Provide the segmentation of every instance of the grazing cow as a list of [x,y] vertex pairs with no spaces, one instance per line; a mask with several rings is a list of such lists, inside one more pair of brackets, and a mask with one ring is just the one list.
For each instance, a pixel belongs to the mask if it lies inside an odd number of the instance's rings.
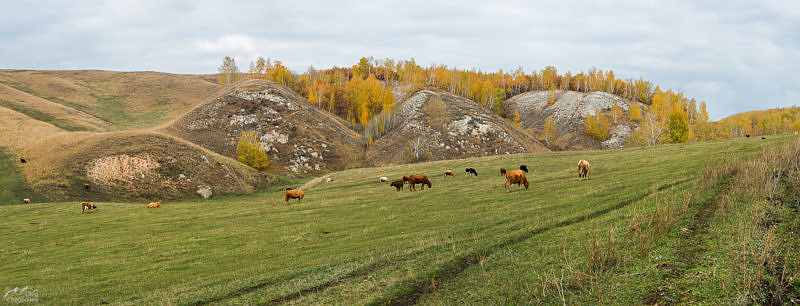
[[501,176],[506,176],[504,175],[508,172],[507,171],[503,166],[502,168],[501,166],[500,171]]
[[20,162],[23,163],[27,163],[26,159],[22,158],[20,158]]
[[750,135],[748,134],[744,135],[748,138],[750,138]]
[[391,181],[387,178],[389,177],[379,177],[379,182],[382,183],[387,183]]
[[404,180],[402,179],[398,179],[398,180],[391,182],[390,186],[394,187],[396,188],[398,192],[403,190],[404,182]]
[[412,175],[410,176],[409,177],[409,191],[415,191],[416,189],[415,185],[418,184],[422,184],[422,190],[424,190],[424,186],[427,184],[429,188],[432,188],[432,185],[427,176],[423,175]]
[[521,190],[521,185],[524,185],[526,187],[526,191],[529,187],[529,183],[526,178],[524,172],[521,170],[515,170],[507,172],[505,176],[506,179],[505,186],[506,191],[509,192],[509,187],[516,183]]
[[28,198],[24,198],[23,201],[24,204],[30,204],[31,202],[32,201]]
[[82,202],[81,205],[82,214],[84,214],[86,210],[90,210],[98,208],[97,207],[97,206],[91,202]]
[[578,163],[578,172],[579,182],[583,177],[587,180],[589,179],[590,167],[588,161],[584,160],[580,160]]
[[445,170],[444,173],[444,175],[445,177],[450,176],[455,177],[455,173],[453,171],[449,170]]
[[298,199],[298,202],[303,199],[304,195],[304,191],[300,190],[287,189],[285,192],[285,200],[288,204],[289,199]]
[[475,176],[477,176],[478,175],[476,170],[473,168],[466,168],[465,171],[465,176],[472,174]]
[[83,187],[85,191],[89,191],[91,188],[90,184],[85,183],[84,182]]
[[161,206],[162,201],[160,200],[157,202],[152,202],[147,205],[147,208],[160,208]]
[[525,171],[523,172],[528,173],[528,169],[526,165],[521,165],[520,168],[520,170]]

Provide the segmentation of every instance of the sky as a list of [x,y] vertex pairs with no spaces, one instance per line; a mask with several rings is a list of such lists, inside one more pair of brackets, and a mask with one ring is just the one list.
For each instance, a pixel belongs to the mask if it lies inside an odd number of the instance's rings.
[[394,1],[178,1],[156,0],[118,1],[0,1],[0,69],[96,69],[122,71],[157,71],[173,73],[215,73],[225,55],[234,57],[240,69],[246,71],[250,62],[259,56],[280,60],[295,72],[305,72],[311,65],[318,68],[352,66],[362,57],[411,59],[422,65],[436,64],[487,71],[512,71],[521,66],[527,72],[538,71],[551,64],[561,72],[611,68],[619,78],[644,78],[663,88],[683,91],[687,97],[706,102],[712,121],[739,112],[800,104],[800,0],[742,1],[581,1]]

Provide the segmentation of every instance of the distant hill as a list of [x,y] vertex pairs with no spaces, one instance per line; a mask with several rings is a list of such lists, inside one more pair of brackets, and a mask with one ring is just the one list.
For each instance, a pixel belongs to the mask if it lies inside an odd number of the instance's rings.
[[[199,197],[198,188],[209,187],[214,194],[240,194],[260,189],[275,182],[274,178],[260,173],[237,162],[175,137],[146,130],[177,117],[194,107],[217,89],[213,77],[194,75],[179,75],[151,72],[69,71],[32,71],[0,70],[0,155],[0,172],[14,176],[13,192],[0,194],[0,204],[19,201],[19,197],[30,197],[33,201],[54,200],[95,200],[129,198],[160,198]],[[90,193],[81,188],[85,182],[93,186]],[[27,163],[20,163],[19,158],[25,158]]]
[[254,131],[260,133],[260,143],[270,156],[270,171],[300,173],[316,172],[343,169],[360,165],[363,159],[364,147],[362,137],[350,128],[348,123],[336,116],[311,105],[302,97],[291,90],[277,83],[259,80],[250,80],[240,82],[217,93],[192,110],[163,129],[166,132],[183,138],[226,156],[236,158],[236,148],[241,131]]
[[[631,103],[638,103],[642,111],[646,111],[646,105],[628,100],[615,95],[604,92],[546,91],[533,91],[517,95],[507,100],[504,113],[505,118],[515,118],[515,113],[519,113],[519,124],[528,133],[532,135],[539,135],[548,118],[556,125],[555,139],[550,147],[562,150],[573,150],[607,148],[618,148],[624,145],[627,137],[631,130],[636,129],[638,125],[630,121],[627,112]],[[609,111],[615,104],[623,110],[623,116],[611,129],[607,140],[603,142],[598,142],[586,134],[584,124],[587,114],[594,115],[597,110]]]
[[50,123],[67,131],[108,131],[149,128],[168,121],[182,115],[219,89],[214,75],[185,75],[154,72],[122,72],[87,70],[59,71],[0,70],[0,106],[17,111],[35,119]]
[[471,157],[547,151],[537,140],[513,126],[507,121],[465,98],[436,89],[424,89],[413,94],[398,106],[393,114],[395,123],[386,130],[382,136],[374,139],[367,152],[367,161],[371,164],[386,164],[410,162],[424,160],[442,160]]

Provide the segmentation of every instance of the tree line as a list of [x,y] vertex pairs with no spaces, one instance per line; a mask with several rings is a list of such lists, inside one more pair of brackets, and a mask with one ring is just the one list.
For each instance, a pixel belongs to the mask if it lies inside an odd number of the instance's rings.
[[[464,97],[501,116],[505,114],[505,99],[529,91],[547,91],[550,104],[555,102],[560,92],[567,91],[589,92],[598,91],[610,93],[634,102],[628,110],[614,109],[587,116],[585,124],[586,133],[599,141],[605,140],[613,126],[622,123],[635,123],[640,127],[629,136],[628,145],[648,145],[738,137],[747,134],[786,132],[797,129],[797,111],[763,114],[759,113],[711,123],[704,103],[685,97],[683,93],[669,89],[664,90],[643,79],[619,79],[612,70],[591,69],[585,72],[561,73],[552,65],[537,71],[525,72],[521,66],[512,71],[485,72],[477,69],[461,69],[440,65],[420,66],[413,58],[408,60],[378,59],[363,57],[351,67],[334,67],[327,69],[317,69],[311,66],[302,74],[292,73],[281,61],[260,57],[250,63],[248,72],[240,72],[232,58],[225,57],[219,69],[220,87],[226,87],[241,79],[259,79],[273,81],[291,88],[303,96],[311,103],[361,127],[376,126],[377,131],[381,125],[369,124],[375,120],[386,121],[387,116],[377,116],[393,109],[395,97],[392,89],[395,84],[409,86],[412,90],[425,87],[437,88]],[[547,144],[553,140],[555,129],[551,121],[538,134]],[[514,124],[520,120],[516,113],[514,118],[506,118]]]

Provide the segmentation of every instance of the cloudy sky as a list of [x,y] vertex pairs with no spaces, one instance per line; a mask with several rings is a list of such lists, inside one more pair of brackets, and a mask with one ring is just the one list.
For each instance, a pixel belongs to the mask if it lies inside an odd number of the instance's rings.
[[225,55],[233,56],[243,71],[259,55],[281,60],[296,72],[305,71],[310,64],[317,68],[352,65],[362,56],[399,59],[415,58],[418,64],[441,64],[461,68],[475,68],[486,71],[511,70],[521,66],[528,72],[553,64],[561,72],[585,71],[593,67],[614,70],[619,78],[644,78],[660,86],[684,91],[687,96],[707,102],[713,120],[741,111],[800,104],[800,0],[740,1],[494,1],[490,4],[466,1],[185,1],[139,0],[135,1],[3,1],[0,12],[0,69],[99,69],[125,71],[151,70],[175,73],[214,73]]

